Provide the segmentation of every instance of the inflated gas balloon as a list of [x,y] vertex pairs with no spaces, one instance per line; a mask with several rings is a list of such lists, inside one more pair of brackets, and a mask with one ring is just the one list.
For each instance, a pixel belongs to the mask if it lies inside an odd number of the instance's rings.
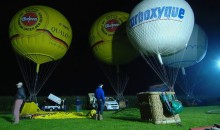
[[208,43],[208,39],[206,34],[202,28],[196,24],[194,24],[194,26],[192,34],[186,48],[185,48],[179,52],[169,56],[166,56],[162,57],[163,63],[166,65],[173,67],[180,67],[178,66],[185,68],[193,65],[200,62],[205,56],[207,51]]
[[[36,97],[39,92],[53,71],[60,60],[66,53],[70,46],[72,39],[72,30],[70,24],[66,18],[58,11],[50,7],[41,5],[32,5],[34,6],[29,6],[22,9],[15,14],[12,19],[10,23],[9,30],[9,34],[11,42],[12,47],[17,56],[18,62],[29,92],[30,94],[29,100],[33,101],[37,101]],[[36,66],[36,70],[32,69]]]
[[33,5],[35,6],[30,6],[22,9],[15,14],[11,21],[9,29],[9,34],[12,46],[16,52],[38,64],[46,63],[47,62],[57,60],[63,57],[67,51],[71,43],[72,39],[72,30],[70,25],[67,19],[61,13],[54,9],[50,7],[41,5]]
[[139,54],[137,50],[133,47],[128,38],[126,32],[126,23],[128,19],[129,15],[128,13],[119,11],[113,11],[102,15],[93,23],[92,28],[91,26],[89,41],[90,39],[90,45],[92,49],[94,55],[98,60],[107,64],[118,65],[127,63],[135,59],[138,55]]
[[159,59],[161,64],[163,64],[161,60],[161,55],[168,55],[176,52],[186,47],[192,32],[194,23],[194,15],[193,11],[188,3],[184,0],[144,0],[137,4],[134,8],[131,13],[129,19],[129,23],[127,26],[127,33],[129,38],[133,45],[145,54],[150,54],[157,55]]

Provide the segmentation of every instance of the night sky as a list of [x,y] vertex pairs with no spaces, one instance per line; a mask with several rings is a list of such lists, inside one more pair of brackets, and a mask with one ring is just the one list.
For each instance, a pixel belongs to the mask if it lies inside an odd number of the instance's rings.
[[[41,90],[38,95],[49,95],[49,93],[53,93],[56,95],[86,95],[90,92],[94,92],[94,91],[98,83],[104,83],[104,88],[107,95],[113,95],[114,92],[110,84],[102,70],[100,68],[97,61],[92,54],[89,44],[89,31],[94,21],[103,14],[112,11],[122,11],[130,13],[135,5],[141,1],[137,0],[100,0],[87,2],[81,1],[74,1],[68,2],[64,0],[59,2],[52,0],[38,0],[34,1],[26,0],[19,0],[12,3],[14,4],[0,4],[2,12],[1,14],[0,53],[1,62],[0,67],[1,71],[0,86],[0,96],[14,96],[16,89],[16,83],[19,81],[24,81],[14,53],[10,45],[8,33],[8,29],[11,18],[16,12],[25,7],[31,5],[46,5],[58,10],[68,19],[71,25],[73,33],[73,39],[70,47],[66,54],[56,68]],[[199,85],[201,94],[211,95],[206,91],[208,90],[217,96],[217,92],[220,93],[220,69],[216,68],[215,61],[219,58],[220,60],[220,43],[219,45],[220,37],[220,10],[215,1],[199,0],[188,0],[188,2],[191,6],[194,12],[195,18],[195,22],[204,29],[208,37],[209,42],[208,49],[206,56],[201,63],[203,74],[205,78],[200,86]],[[139,92],[146,91],[148,86],[159,83],[161,83],[160,79],[141,57],[138,58],[123,67],[127,68],[130,79],[124,93],[126,95],[135,95]]]

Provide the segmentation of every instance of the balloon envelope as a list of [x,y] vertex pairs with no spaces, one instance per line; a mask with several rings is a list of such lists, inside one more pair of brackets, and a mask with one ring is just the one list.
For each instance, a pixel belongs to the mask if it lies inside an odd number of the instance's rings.
[[93,24],[90,31],[90,36],[89,41],[90,39],[90,45],[92,48],[93,53],[96,58],[100,61],[107,64],[118,65],[127,63],[135,59],[139,54],[137,50],[133,47],[128,38],[126,32],[126,23],[128,19],[129,15],[128,13],[119,11],[113,11],[104,14],[97,19]]
[[206,34],[202,28],[197,24],[194,24],[194,26],[192,34],[186,48],[185,48],[177,53],[173,54],[174,55],[166,56],[162,57],[163,63],[169,66],[174,67],[180,67],[178,66],[185,68],[193,65],[200,62],[205,56],[207,51],[208,43],[208,39]]
[[174,53],[184,48],[187,44],[191,35],[194,23],[194,14],[189,4],[184,0],[144,0],[137,4],[134,8],[131,13],[129,19],[129,23],[127,26],[127,33],[129,38],[133,45],[141,51],[146,54],[166,55]]
[[11,44],[15,52],[29,59],[38,64],[40,64],[51,61],[60,59],[64,56],[70,45],[72,40],[72,30],[70,25],[67,19],[58,11],[50,7],[41,5],[36,5],[32,6],[29,6],[18,11],[14,16],[11,21],[9,28],[9,35],[11,40]]

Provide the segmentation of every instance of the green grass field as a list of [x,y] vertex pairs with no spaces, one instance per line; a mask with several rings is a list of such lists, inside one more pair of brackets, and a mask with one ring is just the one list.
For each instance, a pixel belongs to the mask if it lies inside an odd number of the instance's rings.
[[[19,124],[15,125],[11,124],[11,120],[12,116],[10,113],[0,113],[0,130],[189,130],[189,128],[203,126],[211,126],[216,123],[220,124],[220,113],[210,114],[205,113],[210,110],[220,110],[220,106],[201,106],[199,107],[184,107],[184,111],[180,115],[182,127],[174,123],[172,124],[155,124],[144,121],[142,121],[140,117],[141,117],[140,112],[138,108],[130,108],[124,109],[117,111],[104,111],[104,120],[100,121],[95,120],[90,118],[78,119],[22,119]],[[82,112],[86,114],[90,110],[83,110]]]

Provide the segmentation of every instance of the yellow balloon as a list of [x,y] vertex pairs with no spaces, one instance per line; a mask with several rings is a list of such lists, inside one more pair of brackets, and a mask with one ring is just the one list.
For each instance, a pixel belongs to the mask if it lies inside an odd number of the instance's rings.
[[38,64],[40,64],[60,59],[64,56],[68,49],[71,43],[72,39],[72,30],[70,24],[63,14],[56,10],[50,7],[42,5],[33,5],[22,9],[15,14],[12,19],[10,23],[9,30],[9,35],[11,42],[11,44],[15,52],[29,59]]
[[90,45],[92,49],[93,53],[97,59],[105,63],[110,64],[116,65],[123,64],[127,63],[135,59],[139,54],[137,50],[133,47],[128,38],[126,32],[126,23],[128,19],[129,15],[128,13],[119,11],[113,11],[105,14],[99,17],[93,24],[90,31],[90,38],[89,36]]

